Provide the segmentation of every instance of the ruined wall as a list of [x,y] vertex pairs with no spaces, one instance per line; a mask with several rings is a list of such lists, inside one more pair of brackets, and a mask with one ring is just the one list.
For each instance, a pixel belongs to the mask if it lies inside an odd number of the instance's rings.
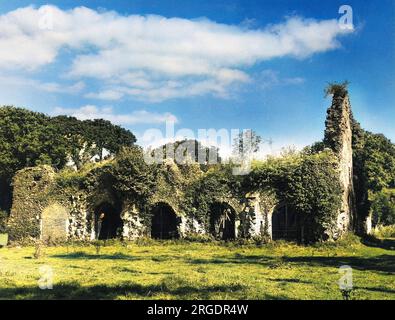
[[250,193],[246,195],[244,200],[245,206],[239,215],[240,219],[240,226],[241,230],[240,235],[247,238],[254,237],[265,237],[271,239],[272,237],[272,215],[275,208],[278,203],[278,201],[273,192],[269,192],[260,192]]
[[348,95],[336,95],[335,93],[331,106],[328,110],[326,124],[325,138],[324,140],[327,145],[331,147],[333,151],[337,154],[339,161],[339,177],[343,190],[341,209],[337,221],[337,229],[331,236],[336,239],[351,229],[355,210],[355,196],[353,182],[353,160],[352,137],[352,126],[351,107]]
[[[144,212],[136,204],[133,199],[125,200],[119,199],[110,185],[99,185],[89,191],[79,183],[78,173],[55,173],[51,167],[45,166],[23,169],[16,174],[14,180],[14,199],[9,224],[11,240],[18,241],[27,239],[34,240],[40,239],[46,242],[56,242],[68,240],[93,240],[97,238],[95,209],[103,203],[108,203],[119,209],[119,213],[123,223],[122,238],[126,240],[134,240],[140,237],[150,236],[150,208],[154,208],[158,203],[166,203],[180,219],[178,230],[181,237],[187,237],[193,234],[207,235],[210,231],[197,218],[193,213],[185,212],[182,205],[188,184],[184,185],[181,179],[179,170],[173,166],[164,165],[172,172],[173,180],[165,181],[163,177],[157,181],[162,187],[151,197],[149,205]],[[266,232],[270,237],[271,229],[270,224],[272,210],[275,206],[271,202],[272,196],[257,194],[248,194],[244,199],[228,197],[210,199],[211,201],[226,204],[235,210],[235,233],[237,237],[247,237],[262,236]]]
[[45,207],[49,205],[48,193],[54,180],[55,174],[54,170],[48,166],[41,166],[43,167],[28,168],[21,170],[14,176],[13,183],[13,202],[10,216],[8,222],[8,230],[11,241],[31,240],[38,239],[41,234],[41,214]]
[[65,186],[59,186],[57,182],[57,175],[53,169],[49,166],[41,166],[37,167],[23,169],[16,173],[13,180],[13,203],[8,223],[8,230],[11,241],[24,241],[29,240],[34,241],[40,239],[47,242],[56,241],[62,241],[70,238],[84,240],[91,238],[90,230],[87,225],[89,223],[86,197],[87,198],[86,192],[79,190],[71,189]]
[[67,240],[68,236],[69,210],[57,202],[45,207],[41,215],[41,239],[46,242],[59,241],[63,241]]

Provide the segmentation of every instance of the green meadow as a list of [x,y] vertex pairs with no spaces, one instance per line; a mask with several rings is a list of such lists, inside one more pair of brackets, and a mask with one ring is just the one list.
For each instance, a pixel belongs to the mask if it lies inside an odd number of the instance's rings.
[[[338,283],[340,278],[339,267],[347,264],[353,268],[353,289],[350,295],[350,299],[395,299],[395,239],[363,241],[354,237],[335,243],[318,244],[311,246],[300,246],[292,243],[276,242],[259,246],[233,243],[203,243],[179,241],[168,241],[108,242],[100,246],[75,244],[53,247],[43,247],[38,255],[35,247],[10,247],[0,249],[0,299],[260,299],[343,299]],[[49,267],[52,272],[53,288],[44,290],[39,288],[39,284],[45,276],[43,272]]]

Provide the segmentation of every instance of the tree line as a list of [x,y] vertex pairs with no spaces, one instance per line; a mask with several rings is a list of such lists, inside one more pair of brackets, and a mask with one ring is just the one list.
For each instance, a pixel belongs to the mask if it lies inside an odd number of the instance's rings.
[[116,154],[124,146],[133,146],[137,138],[128,130],[102,119],[80,121],[74,117],[66,116],[51,117],[44,114],[10,106],[2,106],[0,110],[0,209],[9,211],[11,203],[11,186],[12,178],[17,171],[23,168],[46,164],[61,170],[67,163],[71,163],[79,170],[85,163],[94,159],[101,161],[104,157]]

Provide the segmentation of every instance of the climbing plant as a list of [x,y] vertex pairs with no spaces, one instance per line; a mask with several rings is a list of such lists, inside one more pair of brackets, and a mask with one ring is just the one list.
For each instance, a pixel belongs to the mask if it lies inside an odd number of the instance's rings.
[[196,180],[192,182],[185,195],[184,210],[194,217],[208,229],[209,225],[209,220],[210,206],[215,202],[219,202],[223,201],[226,202],[230,199],[240,199],[242,191],[241,188],[241,182],[243,178],[232,174],[232,165],[220,165],[211,168],[209,171]]
[[256,163],[253,168],[253,171],[247,181],[247,185],[251,185],[257,190],[266,188],[270,186],[274,188],[279,200],[285,201],[289,206],[293,207],[307,227],[305,236],[307,240],[321,240],[325,232],[331,232],[334,228],[337,215],[340,209],[342,189],[338,177],[338,161],[336,156],[330,150],[314,154],[296,154],[280,158],[273,158],[261,163]]

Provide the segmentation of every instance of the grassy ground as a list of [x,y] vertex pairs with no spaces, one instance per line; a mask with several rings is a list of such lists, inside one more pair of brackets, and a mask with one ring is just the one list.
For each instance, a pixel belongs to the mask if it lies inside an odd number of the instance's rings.
[[[395,238],[366,245],[355,239],[334,244],[328,244],[304,247],[288,243],[274,243],[260,247],[252,246],[238,246],[234,244],[210,244],[178,242],[155,242],[143,244],[130,243],[126,244],[114,243],[101,248],[98,255],[95,246],[76,246],[48,247],[43,249],[43,256],[37,259],[33,258],[35,247],[0,249],[0,299],[201,299],[343,299],[337,283],[340,277],[338,268],[342,265],[352,265],[354,290],[351,297],[355,299],[395,299]],[[38,288],[39,268],[44,265],[50,266],[53,270],[54,285],[52,290],[42,290]]]

